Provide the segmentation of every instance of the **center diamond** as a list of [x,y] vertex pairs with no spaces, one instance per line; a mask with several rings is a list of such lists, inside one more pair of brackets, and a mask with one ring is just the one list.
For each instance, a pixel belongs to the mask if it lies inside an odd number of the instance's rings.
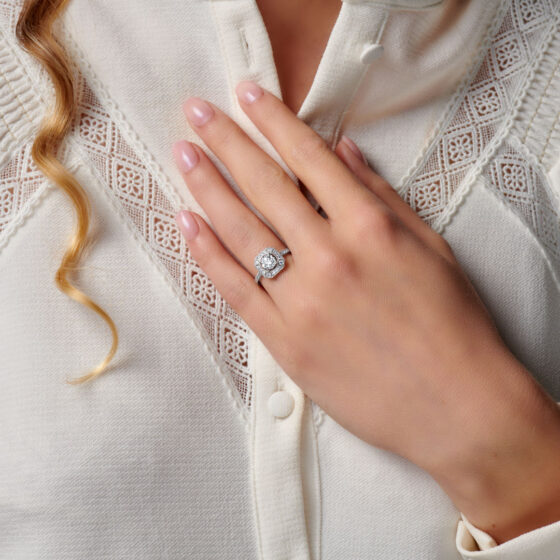
[[261,259],[261,264],[264,269],[268,270],[272,270],[277,264],[277,260],[275,256],[269,253],[270,254],[265,254]]
[[272,247],[266,247],[255,257],[254,264],[259,273],[255,277],[255,281],[259,282],[261,276],[265,278],[274,278],[285,266],[285,260],[283,255],[289,253],[289,249],[285,248],[282,252]]

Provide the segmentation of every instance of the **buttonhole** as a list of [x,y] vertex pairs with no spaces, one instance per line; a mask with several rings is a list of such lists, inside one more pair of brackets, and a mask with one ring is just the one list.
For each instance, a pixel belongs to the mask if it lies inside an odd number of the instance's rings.
[[252,63],[251,48],[250,50],[249,46],[244,29],[239,29],[240,39],[241,39],[241,43],[246,60],[247,67],[251,67]]

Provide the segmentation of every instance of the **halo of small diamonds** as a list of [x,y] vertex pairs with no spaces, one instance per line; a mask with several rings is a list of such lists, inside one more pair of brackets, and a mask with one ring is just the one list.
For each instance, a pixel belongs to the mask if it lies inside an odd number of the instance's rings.
[[285,260],[283,255],[289,253],[289,249],[285,249],[281,252],[272,247],[268,247],[259,252],[259,254],[254,258],[254,263],[258,273],[255,279],[258,283],[261,275],[267,278],[272,278],[278,274],[285,266]]

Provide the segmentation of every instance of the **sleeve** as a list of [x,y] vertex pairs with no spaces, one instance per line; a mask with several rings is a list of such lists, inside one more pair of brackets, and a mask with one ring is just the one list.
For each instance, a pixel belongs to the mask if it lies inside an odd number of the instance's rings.
[[[483,560],[497,559],[504,560],[560,560],[560,520],[520,535],[517,537],[499,545],[489,534],[476,527],[461,513],[461,519],[458,523],[456,534],[456,547],[464,560],[478,559]],[[560,400],[556,404],[560,409]]]
[[458,524],[456,541],[461,553],[463,553],[462,547],[467,551],[483,551],[497,546],[496,541],[487,533],[471,524],[463,513],[461,513],[461,519]]

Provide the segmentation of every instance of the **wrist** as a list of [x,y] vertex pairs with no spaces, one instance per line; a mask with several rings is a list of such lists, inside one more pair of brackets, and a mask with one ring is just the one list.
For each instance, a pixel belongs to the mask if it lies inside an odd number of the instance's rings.
[[526,370],[528,384],[515,399],[505,399],[499,403],[500,413],[491,415],[492,420],[485,428],[484,432],[470,433],[460,438],[461,448],[450,453],[450,457],[429,472],[449,496],[459,511],[465,515],[472,524],[491,535],[499,544],[524,533],[560,520],[560,409]]
[[557,479],[560,466],[560,452],[552,450],[541,454],[541,458],[529,469],[521,463],[509,468],[472,472],[452,479],[444,490],[449,494],[456,507],[473,525],[489,534],[499,545],[520,535],[560,520],[560,484]]

